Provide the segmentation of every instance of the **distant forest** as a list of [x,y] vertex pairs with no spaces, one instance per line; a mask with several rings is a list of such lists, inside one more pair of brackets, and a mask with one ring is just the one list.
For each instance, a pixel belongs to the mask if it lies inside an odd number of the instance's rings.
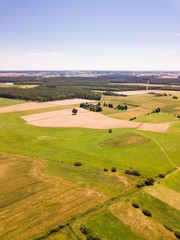
[[[153,87],[153,89],[174,90],[180,90],[180,79],[160,79],[153,77],[138,77],[130,75],[103,75],[105,76],[93,77],[45,77],[29,76],[7,77],[0,77],[0,83],[5,83],[9,82],[13,83],[18,86],[23,84],[28,85],[35,84],[39,86],[33,88],[29,88],[25,89],[12,86],[4,87],[0,87],[0,97],[15,99],[28,100],[41,102],[57,100],[77,98],[89,99],[96,100],[100,100],[101,96],[101,93],[92,91],[92,90],[111,91],[139,90],[145,89],[143,86],[121,85],[109,85],[109,83],[146,83],[149,79],[150,83],[159,84],[166,84],[167,86],[163,87],[161,86]],[[171,87],[172,84],[179,85],[179,87],[175,89]],[[151,87],[148,88],[151,89]]]

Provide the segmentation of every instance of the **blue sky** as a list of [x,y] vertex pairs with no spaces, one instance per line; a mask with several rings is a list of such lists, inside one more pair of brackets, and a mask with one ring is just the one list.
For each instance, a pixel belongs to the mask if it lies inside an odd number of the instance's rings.
[[0,0],[0,70],[180,70],[180,0]]

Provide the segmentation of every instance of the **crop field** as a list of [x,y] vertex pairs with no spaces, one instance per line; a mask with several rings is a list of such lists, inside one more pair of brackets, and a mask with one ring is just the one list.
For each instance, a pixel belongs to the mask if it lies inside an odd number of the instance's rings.
[[[179,119],[173,115],[178,115],[180,112],[178,107],[180,106],[180,93],[178,92],[172,95],[171,93],[169,97],[168,91],[166,94],[168,96],[157,96],[150,94],[135,95],[121,96],[103,96],[102,101],[102,103],[112,103],[114,107],[115,106],[119,104],[127,104],[129,108],[128,111],[121,111],[113,108],[103,107],[103,114],[105,114],[114,118],[126,120],[128,120],[133,117],[136,117],[136,121],[141,122],[145,122],[154,123],[178,121]],[[158,107],[162,110],[161,111],[160,115],[156,114],[151,114],[153,110]],[[173,95],[178,97],[178,99],[173,99]]]
[[[153,239],[168,239],[176,239],[172,232],[167,230],[162,224],[153,217],[148,217],[144,215],[140,209],[133,208],[133,207],[129,201],[122,201],[110,207],[110,212],[114,215],[122,222],[126,225],[142,239],[148,239],[146,240]],[[158,212],[159,208],[155,210]]]
[[[102,120],[95,122],[96,116],[93,123],[96,128],[84,128],[80,125],[58,126],[60,119],[56,117],[57,112],[72,112],[72,108],[78,106],[77,102],[70,102],[64,105],[47,103],[41,108],[23,108],[19,111],[6,112],[0,114],[0,185],[1,189],[0,204],[0,240],[33,240],[37,239],[56,240],[73,240],[93,238],[108,240],[114,239],[151,240],[173,240],[177,239],[174,233],[180,230],[180,201],[179,185],[180,173],[179,169],[180,161],[180,121],[174,115],[179,114],[177,110],[180,105],[180,100],[167,96],[157,97],[149,95],[132,95],[127,97],[119,96],[103,96],[102,102],[113,103],[114,107],[125,102],[129,107],[127,112],[103,107],[102,113],[88,112],[88,121],[91,121],[91,116],[100,115]],[[102,129],[106,117],[114,121],[125,120],[131,124],[136,125],[146,126],[150,123],[159,126],[168,124],[166,132],[141,131],[138,127],[132,128],[128,126],[113,128],[109,133],[109,126]],[[58,124],[53,126],[36,126],[28,123],[24,119],[36,117],[38,119],[29,119],[32,121],[48,117],[51,113]],[[128,121],[132,117],[131,110],[135,112],[137,107],[140,114],[135,121]],[[86,110],[78,108],[79,112],[76,117],[70,113],[70,119],[86,115]],[[150,114],[156,107],[161,107],[161,112],[145,115],[145,109]],[[153,186],[146,186],[145,182],[149,178],[153,178],[154,182]],[[141,210],[145,209],[151,212],[151,217],[145,216]],[[132,206],[133,202],[138,203],[139,209]],[[135,172],[139,175],[126,174],[127,172]],[[126,112],[130,117],[124,117]]]
[[[0,183],[1,187],[0,208],[1,213],[0,222],[1,229],[0,234],[0,239],[4,240],[13,239],[31,239],[32,237],[37,235],[52,227],[64,222],[70,218],[83,212],[103,200],[102,196],[94,191],[82,188],[80,188],[77,184],[60,179],[50,177],[46,175],[42,174],[41,170],[43,161],[38,160],[35,162],[30,158],[8,154],[1,154],[0,157],[1,174]],[[51,221],[47,220],[51,219]]]

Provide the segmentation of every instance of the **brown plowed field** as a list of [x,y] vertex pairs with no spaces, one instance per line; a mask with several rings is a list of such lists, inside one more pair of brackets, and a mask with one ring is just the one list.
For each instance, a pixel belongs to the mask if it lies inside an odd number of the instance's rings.
[[55,111],[35,114],[30,115],[22,116],[23,119],[30,124],[35,126],[46,127],[77,127],[82,128],[99,129],[122,128],[136,128],[139,130],[158,132],[162,133],[166,131],[169,126],[169,123],[153,124],[155,123],[142,123],[116,119],[103,115],[99,113],[93,112],[80,108],[78,108],[78,114],[76,115],[72,115],[72,109],[62,110]]
[[15,105],[11,106],[3,107],[0,108],[0,113],[18,112],[22,111],[31,110],[47,108],[51,108],[57,106],[63,106],[68,105],[79,104],[83,102],[94,102],[90,100],[80,99],[69,99],[67,100],[63,100],[48,102],[39,103],[37,102],[29,102]]
[[99,129],[120,128],[134,128],[139,127],[140,123],[121,120],[114,119],[95,112],[91,112],[87,110],[79,108],[78,110],[78,114],[76,115],[72,115],[72,109],[49,112],[25,116],[21,117],[30,124],[33,125],[43,127],[75,127],[84,128]]

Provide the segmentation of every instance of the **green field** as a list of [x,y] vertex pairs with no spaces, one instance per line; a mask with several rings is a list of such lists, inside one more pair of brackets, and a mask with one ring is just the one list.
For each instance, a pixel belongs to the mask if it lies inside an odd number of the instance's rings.
[[25,102],[20,100],[16,100],[10,99],[0,98],[0,107],[4,107],[18,104],[24,103]]
[[152,217],[156,219],[159,222],[169,227],[174,230],[180,230],[180,211],[163,202],[156,198],[142,191],[132,198],[132,201],[137,202],[141,208],[141,209],[145,209],[149,210],[152,214]]
[[[139,235],[127,224],[109,211],[110,207],[117,203],[122,203],[125,199],[129,201],[126,205],[132,207],[130,203],[134,201],[152,212],[152,220],[158,223],[164,229],[163,224],[175,230],[179,230],[180,220],[179,211],[166,203],[152,196],[142,189],[138,189],[136,185],[143,182],[148,177],[152,177],[161,184],[178,192],[180,156],[180,122],[172,122],[166,133],[157,133],[141,131],[134,129],[115,129],[110,133],[106,130],[75,128],[49,128],[37,127],[26,124],[21,115],[47,111],[45,109],[16,113],[0,114],[0,172],[2,176],[0,183],[3,188],[3,194],[0,198],[0,212],[2,216],[0,222],[3,227],[3,233],[0,229],[0,236],[2,240],[14,240],[34,239],[37,235],[45,234],[55,227],[64,222],[69,224],[57,233],[53,233],[43,238],[50,240],[71,240],[86,239],[80,231],[80,226],[85,226],[95,235],[104,240],[123,239],[148,239],[148,235]],[[126,96],[126,102],[132,105],[126,114],[130,115],[136,108],[132,104],[139,104],[139,109],[144,109],[145,102],[149,111],[156,106],[166,107],[171,103],[171,110],[176,108],[170,96],[157,98],[150,96]],[[175,118],[172,114],[162,113],[143,116],[144,110],[140,114],[145,123],[148,117],[151,122],[164,122],[164,119],[170,121]],[[124,174],[125,170],[133,170],[140,171],[141,177]],[[4,100],[3,106],[15,104],[13,100]],[[110,97],[116,104],[122,97]],[[167,175],[163,180],[158,177],[159,173]],[[81,162],[83,166],[75,166],[74,162]],[[112,167],[116,168],[118,172],[111,172]],[[68,106],[52,108],[55,109],[62,109]],[[107,109],[104,114],[111,116]],[[173,234],[171,234],[169,239],[174,239]],[[105,167],[109,171],[104,171]]]
[[180,193],[180,183],[179,185],[180,179],[180,173],[179,171],[177,172],[171,176],[166,179],[164,179],[161,183],[165,186],[174,190]]
[[[113,167],[117,168],[118,172],[123,173],[126,169],[130,169],[132,167],[140,172],[143,177],[151,176],[155,176],[162,172],[166,173],[174,169],[174,166],[168,160],[165,154],[155,142],[148,137],[151,133],[143,133],[147,137],[142,137],[136,130],[130,129],[119,129],[113,130],[113,134],[109,134],[107,130],[74,129],[56,128],[47,128],[35,127],[25,124],[18,114],[11,113],[13,114],[0,114],[0,120],[1,130],[0,135],[2,140],[0,147],[1,151],[26,155],[33,157],[38,157],[49,160],[46,171],[64,177],[69,180],[75,180],[88,186],[92,186],[94,182],[94,177],[97,179],[96,184],[100,186],[100,190],[107,188],[107,191],[110,192],[108,185],[104,185],[102,179],[106,180],[110,183],[116,182],[113,175],[109,172],[104,174],[103,168],[108,168],[109,170]],[[133,138],[135,136],[142,141],[143,140],[142,144],[134,145],[134,142],[130,145],[121,147],[112,147],[107,145],[108,141],[114,141],[114,138],[127,139],[127,134]],[[73,163],[78,161],[82,162],[83,166],[79,168],[74,167]],[[161,141],[161,134],[151,134],[151,137],[159,138]],[[168,139],[172,137],[172,144],[180,138],[178,137],[174,141],[174,135],[168,135]],[[114,195],[114,189],[117,186],[113,184],[112,191]],[[175,151],[179,152],[178,143],[177,145],[177,149],[173,151],[173,155]],[[121,185],[118,184],[116,191],[118,192]],[[179,158],[175,158],[173,162],[178,162]],[[89,176],[86,175],[89,171]]]
[[34,88],[40,85],[36,85],[34,84],[35,85],[29,84],[16,84],[10,85],[6,84],[8,85],[4,84],[0,84],[0,88],[18,88],[27,89]]
[[141,238],[134,233],[133,233],[131,229],[120,221],[114,216],[109,212],[105,212],[91,218],[86,222],[85,221],[85,226],[89,231],[91,236],[96,235],[102,239],[106,240],[110,239],[115,240],[140,240]]

